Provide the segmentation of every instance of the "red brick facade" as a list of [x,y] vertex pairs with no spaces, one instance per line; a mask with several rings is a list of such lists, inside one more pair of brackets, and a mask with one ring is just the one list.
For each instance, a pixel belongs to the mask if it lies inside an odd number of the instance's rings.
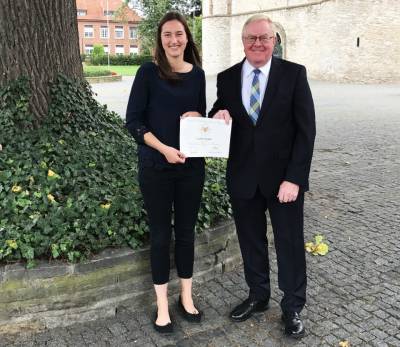
[[[137,37],[137,28],[140,18],[134,10],[127,8],[120,18],[116,19],[113,15],[122,5],[122,0],[76,0],[80,51],[82,53],[89,53],[95,44],[102,44],[107,52],[108,48],[111,55],[122,54],[139,53],[139,43]],[[106,13],[108,8],[110,14],[107,18]],[[108,38],[106,36],[108,30]]]

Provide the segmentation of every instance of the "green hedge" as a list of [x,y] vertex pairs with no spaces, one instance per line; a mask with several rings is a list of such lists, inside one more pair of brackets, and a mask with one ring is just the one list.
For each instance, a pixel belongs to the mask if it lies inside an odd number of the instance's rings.
[[108,70],[100,69],[99,70],[91,71],[84,71],[84,77],[95,77],[104,76],[108,76],[112,75],[112,72]]
[[[44,122],[38,127],[28,108],[30,93],[27,78],[16,81],[0,90],[0,262],[27,261],[29,267],[34,266],[34,259],[62,258],[72,262],[82,260],[107,247],[128,246],[136,248],[146,241],[148,232],[145,213],[137,180],[136,146],[119,116],[100,105],[93,99],[90,87],[85,81],[75,82],[61,76],[51,87],[52,100],[49,112]],[[197,230],[201,231],[223,219],[229,218],[231,213],[224,180],[225,162],[218,160],[208,160],[205,186]]]
[[[135,54],[131,55],[110,55],[110,65],[140,65],[144,63],[145,62],[152,61],[153,57],[149,55],[138,55]],[[108,59],[107,55],[93,55],[91,56],[90,57],[90,64],[93,65],[108,65]]]

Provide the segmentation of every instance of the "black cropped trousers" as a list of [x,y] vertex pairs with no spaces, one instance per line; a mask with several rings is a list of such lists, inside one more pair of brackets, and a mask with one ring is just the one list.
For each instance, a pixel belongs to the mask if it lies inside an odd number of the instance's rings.
[[204,165],[192,166],[180,166],[174,168],[139,167],[139,183],[148,216],[150,232],[151,256],[151,266],[153,283],[160,285],[168,282],[170,273],[170,242],[173,229],[175,236],[175,260],[178,276],[186,279],[193,276],[194,249],[194,231],[200,206],[205,174]]

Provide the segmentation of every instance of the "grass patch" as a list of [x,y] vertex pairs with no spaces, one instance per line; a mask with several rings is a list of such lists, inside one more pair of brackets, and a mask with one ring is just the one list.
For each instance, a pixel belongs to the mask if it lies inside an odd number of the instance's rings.
[[138,65],[130,66],[122,66],[114,65],[116,66],[110,65],[111,66],[104,65],[96,66],[84,65],[83,67],[84,73],[92,74],[95,73],[99,76],[97,73],[101,72],[102,71],[109,71],[117,73],[118,75],[127,76],[134,76],[136,73],[139,67]]

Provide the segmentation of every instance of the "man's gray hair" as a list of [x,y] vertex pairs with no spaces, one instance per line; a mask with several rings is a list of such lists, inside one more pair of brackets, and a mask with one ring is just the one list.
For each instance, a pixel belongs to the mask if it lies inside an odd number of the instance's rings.
[[248,18],[244,24],[242,30],[242,36],[244,35],[245,29],[247,25],[254,22],[265,21],[270,24],[270,26],[273,32],[274,36],[276,36],[276,31],[275,26],[273,22],[268,16],[261,14],[257,14]]

